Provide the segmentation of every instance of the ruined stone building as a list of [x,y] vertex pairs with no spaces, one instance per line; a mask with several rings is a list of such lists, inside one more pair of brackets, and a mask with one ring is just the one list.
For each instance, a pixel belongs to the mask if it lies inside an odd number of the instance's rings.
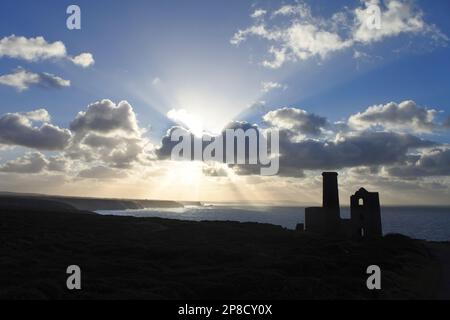
[[336,172],[322,172],[323,180],[323,207],[311,207],[305,209],[305,222],[304,227],[305,231],[326,235],[346,236],[356,238],[370,238],[382,236],[381,216],[380,209],[379,194],[375,192],[369,192],[363,188],[359,189],[350,199],[350,209],[351,215],[350,219],[341,219],[338,189],[338,181]]

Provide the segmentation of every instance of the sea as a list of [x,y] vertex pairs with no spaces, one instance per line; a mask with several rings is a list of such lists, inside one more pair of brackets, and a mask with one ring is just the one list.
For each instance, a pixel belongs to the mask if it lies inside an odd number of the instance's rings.
[[[212,204],[201,206],[186,206],[182,208],[158,209],[150,209],[115,211],[97,211],[97,213],[104,215],[109,215],[143,217],[155,217],[171,219],[197,221],[229,221],[250,222],[267,223],[281,226],[290,229],[295,229],[296,225],[304,222],[304,207],[267,206],[230,205],[216,204]],[[422,239],[432,241],[450,241],[450,207],[408,207],[399,206],[395,207],[382,207],[382,225],[384,234],[402,234],[417,239]],[[341,210],[341,218],[349,218],[351,209],[343,207]]]

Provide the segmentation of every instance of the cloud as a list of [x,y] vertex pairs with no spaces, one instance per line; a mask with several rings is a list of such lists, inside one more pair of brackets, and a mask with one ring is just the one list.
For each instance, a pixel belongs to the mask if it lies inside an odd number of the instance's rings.
[[156,148],[155,153],[159,160],[166,160],[171,158],[172,148],[180,142],[176,141],[172,141],[171,138],[174,131],[179,131],[177,132],[183,133],[183,136],[191,136],[192,145],[195,143],[193,139],[200,139],[194,135],[191,131],[181,126],[173,126],[168,130],[161,140],[160,146]]
[[93,179],[122,179],[127,177],[127,175],[125,171],[113,169],[105,166],[97,166],[95,167],[83,170],[79,172],[78,177],[82,178]]
[[44,155],[38,152],[30,153],[25,155],[14,160],[11,160],[0,166],[0,172],[22,173],[26,173],[30,174],[42,172],[46,167],[48,163]]
[[437,145],[433,142],[424,140],[409,134],[405,134],[390,132],[373,132],[366,131],[353,134],[349,136],[339,136],[334,140],[326,140],[322,141],[309,139],[300,141],[292,141],[290,133],[281,132],[280,137],[280,169],[284,166],[289,167],[296,168],[300,170],[317,170],[338,169],[367,166],[394,165],[406,161],[408,157],[409,152],[418,148],[425,148]]
[[19,37],[12,35],[11,36],[0,39],[0,57],[6,56],[6,57],[31,61],[45,60],[53,58],[64,58],[67,54],[65,45],[60,40],[53,43],[49,43],[42,37],[31,38]]
[[301,18],[310,18],[312,17],[310,7],[304,3],[297,3],[294,5],[284,5],[280,7],[280,8],[273,12],[273,16],[291,16],[295,15]]
[[266,15],[267,11],[262,9],[256,9],[251,15],[251,17],[256,19],[257,18],[264,17],[262,16]]
[[408,100],[410,101],[404,101],[399,104],[393,102],[383,105],[375,105],[360,113],[353,115],[349,118],[349,125],[355,128],[362,129],[373,127],[381,127],[386,129],[407,130],[417,132],[431,132],[439,126],[433,122],[438,111],[418,106],[414,101]]
[[[371,167],[402,165],[410,159],[410,152],[436,146],[437,144],[431,141],[421,139],[413,135],[404,133],[367,131],[359,131],[336,135],[335,139],[297,139],[299,135],[307,133],[311,135],[319,135],[323,126],[328,122],[325,118],[309,114],[305,110],[284,108],[269,114],[269,118],[277,123],[276,127],[280,133],[280,169],[278,175],[286,177],[304,177],[304,170],[334,170],[366,166]],[[170,159],[172,149],[179,142],[170,140],[173,129],[184,130],[186,134],[190,134],[189,130],[178,127],[172,127],[163,138],[160,147],[156,149],[156,154],[160,160]],[[260,165],[233,165],[229,166],[239,175],[251,175],[260,174]],[[246,122],[232,122],[227,128],[240,128],[244,130],[255,128],[261,133],[261,129]],[[216,175],[214,170],[205,169],[205,172],[212,176]],[[193,139],[201,139],[191,134],[192,147],[195,143]],[[208,139],[214,141],[217,135]],[[209,143],[203,143],[203,149]],[[246,145],[246,154],[249,154]]]
[[267,52],[273,57],[270,59],[266,59],[261,63],[268,68],[278,68],[288,61],[306,60],[313,57],[325,58],[329,53],[341,50],[352,45],[351,41],[343,39],[338,33],[334,32],[327,27],[324,19],[313,17],[308,6],[304,4],[298,4],[296,5],[286,5],[273,12],[272,16],[282,16],[289,19],[287,23],[281,23],[277,24],[278,20],[271,20],[269,24],[263,20],[256,21],[254,25],[236,32],[230,41],[232,44],[237,45],[249,39],[249,37],[256,37],[267,41],[271,44]]
[[264,66],[275,69],[280,67],[287,61],[291,61],[306,60],[315,56],[325,58],[329,53],[349,47],[351,43],[342,39],[339,35],[325,30],[318,26],[311,23],[307,23],[293,22],[290,26],[283,29],[276,28],[272,29],[268,29],[265,25],[255,25],[243,30],[239,30],[232,38],[231,43],[236,45],[246,40],[251,36],[255,36],[274,43],[269,50],[270,55],[272,55],[272,59],[263,61]]
[[59,156],[55,156],[48,158],[47,169],[48,171],[61,172],[67,172],[69,168],[69,160],[67,159],[62,155],[57,155]]
[[84,68],[86,68],[92,66],[95,62],[95,61],[92,54],[90,53],[83,53],[70,59],[73,63]]
[[68,168],[68,160],[61,156],[55,156],[47,158],[45,155],[39,152],[29,152],[24,155],[19,157],[16,159],[8,161],[2,165],[0,165],[0,172],[17,173],[28,173],[32,174],[37,173],[41,173],[45,171],[62,172],[66,172]]
[[[155,164],[155,160],[170,160],[172,149],[179,142],[170,140],[172,130],[181,129],[204,148],[212,141],[225,135],[225,129],[248,129],[253,128],[257,130],[257,139],[261,139],[260,134],[276,129],[280,132],[280,164],[279,177],[303,178],[310,170],[337,170],[369,168],[371,174],[378,172],[393,178],[406,179],[429,177],[448,176],[450,153],[447,147],[431,141],[422,139],[410,133],[396,132],[408,121],[418,127],[437,131],[443,124],[430,126],[433,119],[424,116],[429,110],[408,102],[409,107],[381,105],[377,108],[370,108],[350,118],[349,124],[357,119],[365,125],[349,126],[344,132],[331,125],[326,118],[297,108],[283,108],[267,112],[263,117],[265,124],[264,129],[247,122],[231,121],[220,135],[209,135],[207,142],[199,142],[200,138],[187,129],[172,127],[163,138],[159,147],[154,148],[143,135],[144,130],[140,128],[132,106],[126,102],[116,104],[109,100],[101,100],[90,105],[76,116],[70,127],[72,131],[49,124],[51,117],[44,108],[22,113],[9,113],[0,117],[0,144],[11,146],[23,146],[40,150],[58,150],[62,152],[47,156],[35,151],[0,165],[0,172],[29,173],[63,172],[68,176],[101,179],[126,178],[134,172]],[[228,165],[221,163],[205,163],[202,170],[204,175],[216,177],[239,175],[260,175],[261,165]],[[244,160],[249,160],[248,143]]]
[[120,102],[117,105],[110,100],[105,99],[94,103],[88,106],[86,111],[79,112],[74,120],[70,125],[70,129],[75,134],[70,147],[67,151],[67,155],[73,159],[81,159],[88,162],[96,162],[100,161],[108,165],[118,168],[128,168],[137,162],[145,162],[149,155],[145,155],[149,144],[148,140],[142,136],[144,130],[140,128],[134,111],[131,105],[125,101]]
[[[42,150],[63,150],[68,144],[71,137],[71,133],[69,130],[60,128],[46,122],[50,119],[47,111],[42,109],[26,113],[8,113],[0,117],[0,144],[22,146]],[[34,126],[34,122],[44,122],[40,127]]]
[[387,168],[388,173],[392,176],[406,178],[428,177],[433,176],[450,176],[450,149],[436,148],[417,156],[411,157],[406,165],[398,166]]
[[122,101],[116,105],[110,100],[106,99],[94,103],[88,106],[86,111],[79,112],[75,119],[70,125],[70,129],[79,135],[83,136],[88,132],[111,133],[120,133],[126,135],[139,135],[140,132],[136,117],[132,107],[127,101]]
[[226,177],[228,176],[228,172],[226,167],[218,165],[207,165],[205,164],[202,168],[202,172],[204,176],[217,177]]
[[327,126],[328,122],[327,122],[326,118],[310,113],[306,112],[305,110],[294,108],[284,108],[271,111],[263,116],[263,120],[269,124],[280,129],[282,129],[294,131],[298,134],[317,136],[321,134],[323,129]]
[[380,22],[381,22],[380,28],[371,27],[368,22],[373,14],[367,7],[359,7],[354,10],[355,24],[353,27],[353,41],[367,44],[383,40],[384,38],[397,36],[403,33],[416,34],[424,34],[428,33],[445,41],[449,39],[433,25],[429,25],[423,20],[424,13],[410,1],[392,0],[384,1],[384,7],[379,0],[366,1],[368,5],[377,5],[381,10]]
[[13,73],[0,76],[0,84],[13,87],[19,91],[23,91],[27,89],[31,86],[34,86],[49,89],[58,89],[70,86],[71,82],[55,75],[48,73],[35,73],[19,68]]
[[[324,59],[330,54],[352,47],[366,45],[383,40],[384,38],[407,34],[429,36],[432,41],[446,44],[450,39],[434,25],[427,24],[423,18],[424,14],[415,6],[411,5],[410,1],[392,0],[385,1],[385,7],[379,1],[373,0],[369,2],[363,2],[362,6],[332,14],[331,18],[312,15],[311,9],[307,4],[299,3],[292,5],[284,5],[272,12],[271,19],[267,20],[262,16],[255,20],[251,26],[237,31],[229,42],[234,45],[238,45],[252,37],[264,40],[269,44],[268,53],[272,58],[262,60],[262,65],[269,68],[279,68],[287,62],[294,62],[315,58]],[[379,5],[381,20],[381,29],[370,28],[367,22],[371,13],[366,5],[372,4]]]
[[267,93],[275,89],[286,89],[287,87],[287,86],[277,82],[269,81],[267,82],[263,82],[261,83],[262,89],[261,89],[263,93]]
[[[226,130],[231,129],[236,130],[241,129],[245,131],[249,129],[256,129],[259,136],[258,127],[247,122],[241,121],[233,121],[226,126],[221,133],[214,135],[204,133],[200,136],[195,134],[192,130],[185,128],[181,126],[174,126],[170,128],[162,138],[160,146],[156,148],[155,153],[158,159],[165,160],[170,159],[173,147],[179,143],[179,141],[172,141],[171,138],[175,130],[178,134],[183,137],[190,137],[192,149],[192,151],[195,145],[203,146],[202,151],[208,145],[216,139],[222,136],[225,146],[226,144]],[[191,153],[191,158],[194,159],[194,152]]]
[[50,122],[51,118],[50,115],[46,109],[38,109],[32,111],[21,113],[24,117],[32,121],[41,122]]
[[57,41],[52,43],[48,42],[41,36],[33,38],[28,38],[21,36],[12,35],[1,39],[0,40],[0,58],[5,57],[33,62],[52,59],[67,59],[71,61],[75,64],[83,67],[87,67],[93,64],[94,60],[92,54],[88,53],[83,53],[77,56],[72,57],[67,54],[67,50],[63,42]]

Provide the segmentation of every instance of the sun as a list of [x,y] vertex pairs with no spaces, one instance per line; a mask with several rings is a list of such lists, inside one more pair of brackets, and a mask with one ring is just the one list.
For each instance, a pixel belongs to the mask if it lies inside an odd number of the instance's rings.
[[197,115],[191,113],[184,109],[171,109],[167,114],[168,118],[185,127],[191,131],[195,136],[201,137],[205,130],[204,120]]

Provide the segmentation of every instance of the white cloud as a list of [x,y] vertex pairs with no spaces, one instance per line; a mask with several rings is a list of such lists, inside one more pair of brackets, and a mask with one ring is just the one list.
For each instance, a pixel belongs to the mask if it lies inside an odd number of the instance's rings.
[[74,134],[71,145],[67,150],[67,156],[73,159],[77,159],[89,162],[100,162],[116,168],[130,168],[134,163],[143,162],[147,160],[146,150],[149,144],[148,140],[141,135],[146,131],[139,127],[135,112],[132,107],[127,101],[123,101],[117,104],[107,99],[96,102],[88,106],[86,111],[79,112],[75,119],[70,123],[70,128]]
[[278,9],[273,12],[273,16],[290,16],[295,15],[301,18],[312,18],[311,11],[309,7],[309,6],[303,3],[298,3],[294,5],[284,5],[282,6]]
[[79,55],[72,58],[71,57],[71,61],[75,64],[80,66],[84,68],[86,68],[94,64],[95,62],[95,61],[92,54],[90,53],[83,53]]
[[252,18],[259,18],[264,16],[265,14],[266,16],[267,11],[262,9],[256,9],[251,15]]
[[[264,16],[257,20],[250,27],[236,31],[231,40],[231,44],[237,45],[253,37],[259,38],[269,42],[268,53],[272,58],[262,60],[262,66],[275,69],[279,68],[287,62],[292,62],[309,59],[315,57],[322,59],[326,58],[329,54],[353,47],[380,41],[385,38],[405,34],[428,36],[433,42],[447,43],[450,39],[438,29],[435,25],[427,24],[424,20],[422,11],[408,1],[398,0],[386,0],[384,6],[376,0],[371,0],[353,9],[335,13],[329,18],[322,17],[313,15],[309,6],[303,3],[298,3],[294,5],[285,5],[272,12],[272,19],[265,21]],[[381,9],[381,29],[370,28],[367,23],[369,15],[366,4],[379,4]]]
[[53,43],[48,43],[43,37],[29,38],[12,35],[11,36],[0,39],[0,57],[4,56],[17,59],[21,59],[29,61],[33,61],[44,60],[54,58],[64,58],[67,54],[65,45],[60,40]]
[[28,38],[21,36],[12,35],[1,39],[0,40],[0,58],[6,57],[34,62],[43,60],[56,59],[67,59],[80,66],[87,67],[93,64],[94,60],[92,54],[88,53],[83,53],[75,57],[72,57],[67,54],[67,50],[63,42],[57,41],[52,43],[48,42],[41,36],[33,38]]
[[80,111],[70,126],[71,130],[83,137],[90,132],[94,132],[106,134],[114,133],[129,137],[135,137],[140,135],[140,130],[137,122],[136,115],[131,105],[126,101],[122,101],[116,105],[115,103],[105,98],[104,100],[98,101],[88,106],[86,111]]
[[22,113],[24,117],[32,121],[41,122],[50,122],[51,118],[50,115],[46,109],[40,108],[42,109],[39,109],[23,113]]
[[275,16],[281,15],[286,16],[294,16],[287,26],[285,25],[281,26],[277,25],[267,26],[263,20],[254,25],[235,33],[231,40],[232,44],[237,45],[242,42],[253,36],[269,41],[272,45],[270,46],[269,53],[272,57],[263,61],[263,65],[270,68],[279,68],[287,61],[305,60],[315,56],[325,58],[330,52],[337,51],[350,46],[351,42],[342,39],[340,35],[327,30],[321,21],[311,16],[308,8],[304,5],[296,6],[284,6],[274,12]]
[[355,42],[370,43],[380,41],[387,37],[392,37],[404,33],[414,34],[431,32],[435,34],[437,30],[432,25],[428,25],[423,19],[424,13],[419,9],[410,1],[392,0],[384,1],[385,7],[377,0],[373,0],[366,3],[376,5],[381,9],[380,23],[381,22],[380,28],[372,28],[368,22],[372,14],[365,6],[359,7],[354,10],[355,22],[353,29],[353,38]]
[[37,73],[31,72],[21,68],[19,68],[13,73],[0,76],[0,84],[13,87],[19,91],[23,91],[27,89],[31,86],[37,86],[50,89],[53,88],[58,88],[69,87],[71,83],[70,81],[49,73]]
[[433,109],[429,109],[419,106],[414,101],[408,100],[410,101],[404,101],[399,104],[393,102],[383,105],[377,105],[369,107],[368,109],[351,116],[348,122],[351,127],[359,129],[365,129],[378,126],[387,129],[391,129],[418,132],[431,132],[439,126],[434,121],[437,111]]
[[270,81],[266,82],[263,82],[261,83],[262,89],[261,89],[263,93],[267,93],[275,89],[285,89],[287,88],[286,85],[281,84],[281,83]]

